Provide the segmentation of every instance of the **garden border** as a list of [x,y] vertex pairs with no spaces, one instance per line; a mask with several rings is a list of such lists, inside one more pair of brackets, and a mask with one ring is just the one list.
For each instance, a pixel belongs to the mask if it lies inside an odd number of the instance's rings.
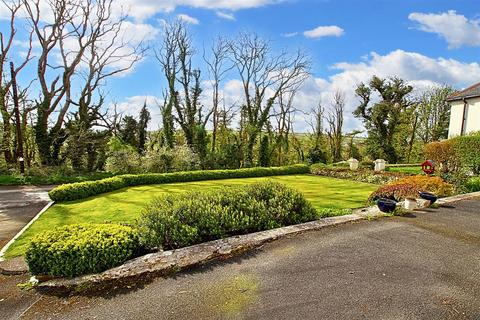
[[[62,278],[48,279],[37,284],[38,288],[48,290],[52,289],[64,292],[74,292],[89,291],[93,286],[104,287],[113,284],[117,286],[124,280],[135,280],[141,277],[158,276],[165,275],[208,262],[232,256],[260,246],[266,243],[285,237],[322,229],[326,227],[339,225],[374,218],[386,216],[375,206],[366,208],[355,209],[352,214],[341,216],[323,218],[315,221],[237,236],[212,241],[174,250],[152,253],[132,259],[121,265],[98,274],[85,275],[69,279]],[[445,204],[473,198],[480,197],[480,192],[475,192],[439,199],[437,203]]]
[[165,275],[214,260],[225,258],[241,253],[277,239],[323,228],[373,218],[381,217],[385,214],[380,212],[376,206],[365,208],[355,209],[352,214],[341,216],[324,218],[310,222],[242,235],[216,240],[174,250],[152,253],[132,259],[117,267],[105,271],[101,273],[81,276],[69,279],[63,278],[56,278],[37,283],[38,289],[53,289],[65,292],[89,290],[93,285],[103,287],[113,284],[118,285],[119,281],[129,279],[138,279],[143,276],[147,277],[153,275]]

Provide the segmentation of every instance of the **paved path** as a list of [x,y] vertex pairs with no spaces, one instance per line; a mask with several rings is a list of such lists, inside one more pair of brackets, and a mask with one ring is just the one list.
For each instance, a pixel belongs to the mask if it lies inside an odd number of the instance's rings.
[[100,296],[82,296],[68,297],[42,296],[37,293],[18,293],[13,297],[2,298],[0,289],[0,310],[5,310],[5,319],[15,318],[22,314],[25,319],[229,319],[462,319],[480,319],[480,200],[458,203],[446,208],[419,213],[405,217],[386,218],[329,228],[273,242],[254,252],[226,261],[213,263],[169,278],[158,278],[149,283],[127,290],[107,293]]
[[14,186],[10,187],[0,187],[0,249],[38,213],[49,201],[47,191],[52,188],[48,186],[44,187],[24,186]]

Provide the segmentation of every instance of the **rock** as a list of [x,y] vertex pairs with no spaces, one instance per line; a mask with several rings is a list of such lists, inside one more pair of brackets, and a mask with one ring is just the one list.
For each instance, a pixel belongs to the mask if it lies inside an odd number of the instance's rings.
[[18,275],[28,273],[29,269],[28,270],[28,266],[23,257],[17,257],[2,261],[0,263],[0,274],[7,275]]

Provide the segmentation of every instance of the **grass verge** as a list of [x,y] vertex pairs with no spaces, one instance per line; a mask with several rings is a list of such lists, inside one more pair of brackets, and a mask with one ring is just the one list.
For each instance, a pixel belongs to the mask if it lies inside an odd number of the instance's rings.
[[271,180],[283,183],[300,191],[313,205],[321,213],[329,208],[342,209],[358,208],[363,206],[371,192],[377,189],[378,185],[312,175],[291,175],[289,176],[276,176],[265,178],[252,178],[217,180],[130,187],[84,199],[56,204],[43,214],[9,249],[6,253],[7,258],[23,255],[30,240],[35,234],[55,227],[78,223],[132,223],[139,217],[143,207],[156,196],[166,193],[175,193],[187,191],[208,189],[213,190],[238,185],[242,185],[267,180]]

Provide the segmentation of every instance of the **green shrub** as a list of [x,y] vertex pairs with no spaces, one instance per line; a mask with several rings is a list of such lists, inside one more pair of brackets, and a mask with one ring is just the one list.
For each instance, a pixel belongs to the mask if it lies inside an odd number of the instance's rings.
[[480,153],[477,151],[480,150],[480,133],[475,133],[465,136],[460,136],[444,141],[431,143],[425,146],[425,156],[430,159],[435,161],[440,170],[445,173],[459,171],[459,170],[472,172],[476,174],[480,173]]
[[480,191],[480,176],[476,176],[478,177],[473,177],[467,180],[467,181],[465,184],[465,188],[467,192],[475,192]]
[[32,240],[25,256],[26,261],[32,274],[71,277],[79,275],[100,272],[116,266],[135,256],[140,251],[140,244],[137,231],[130,227],[110,224],[76,224],[62,227],[39,234]]
[[48,194],[52,200],[57,202],[81,199],[131,186],[155,184],[210,180],[236,178],[258,177],[279,175],[300,174],[308,173],[310,170],[307,165],[295,165],[291,166],[263,168],[251,168],[232,170],[218,170],[190,171],[170,173],[156,174],[121,175],[106,179],[61,185],[51,190]]
[[140,156],[134,148],[129,146],[128,148],[120,149],[121,150],[110,151],[109,155],[106,161],[106,167],[107,171],[117,174],[133,173],[137,173],[141,172],[141,160]]
[[479,133],[466,136],[456,137],[452,139],[454,146],[455,152],[458,159],[458,163],[461,168],[468,170],[476,174],[480,174],[480,135]]
[[145,207],[139,222],[139,228],[143,244],[149,247],[160,247],[164,249],[172,249],[221,238],[310,221],[318,217],[317,212],[301,193],[282,184],[270,182],[264,182],[240,187],[229,187],[219,191],[191,192],[172,195],[167,195],[157,198]]

